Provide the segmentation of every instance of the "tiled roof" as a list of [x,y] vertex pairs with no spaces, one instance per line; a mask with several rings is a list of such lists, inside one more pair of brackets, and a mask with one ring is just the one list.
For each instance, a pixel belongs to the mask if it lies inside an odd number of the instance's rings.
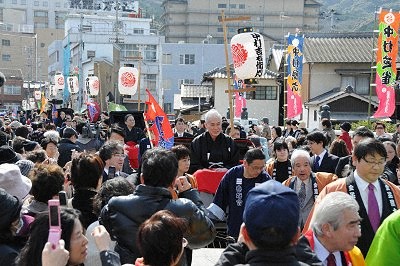
[[16,69],[4,68],[0,68],[0,72],[2,72],[5,76],[6,78],[13,77],[22,79],[23,78],[21,69]]
[[322,38],[318,37],[306,37],[304,43],[304,61],[308,63],[341,63],[345,62],[352,63],[363,63],[370,62],[372,57],[372,50],[375,44],[374,42],[374,38],[365,36],[356,37],[343,35],[342,37],[336,36]]
[[[226,72],[226,68],[225,66],[223,67],[219,67],[215,68],[212,70],[205,73],[204,73],[203,77],[203,81],[206,80],[208,80],[216,78],[227,78]],[[265,70],[263,78],[266,79],[274,79],[278,77],[280,75],[279,74],[274,72],[267,69]],[[232,78],[234,70],[233,65],[232,63],[230,66],[231,78]]]
[[[331,90],[321,94],[313,98],[309,99],[310,100],[304,104],[309,106],[316,105],[322,105],[336,100],[343,97],[347,96],[351,96],[359,99],[366,102],[369,102],[369,99],[363,95],[357,94],[351,89],[350,90],[346,89],[335,88]],[[375,106],[379,105],[378,104],[377,98],[378,97],[374,96],[371,99],[371,104]]]

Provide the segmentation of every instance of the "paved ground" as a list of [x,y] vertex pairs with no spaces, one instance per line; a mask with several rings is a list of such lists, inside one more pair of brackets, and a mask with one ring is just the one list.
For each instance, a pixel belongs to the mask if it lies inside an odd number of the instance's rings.
[[219,258],[221,253],[224,249],[212,248],[201,248],[203,249],[198,249],[193,251],[193,255],[192,266],[210,266],[215,265]]

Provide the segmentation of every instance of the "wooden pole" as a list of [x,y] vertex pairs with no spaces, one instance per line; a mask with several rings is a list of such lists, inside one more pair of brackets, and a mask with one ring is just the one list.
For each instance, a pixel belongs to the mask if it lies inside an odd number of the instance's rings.
[[233,111],[232,96],[231,82],[230,71],[230,67],[228,51],[228,46],[227,29],[226,22],[233,21],[237,21],[250,20],[250,16],[241,16],[233,18],[226,18],[223,9],[221,12],[221,17],[220,21],[222,25],[223,29],[224,43],[225,52],[226,64],[226,71],[228,87],[228,92],[229,110],[230,118],[229,116],[230,122],[230,127],[233,128],[234,110]]

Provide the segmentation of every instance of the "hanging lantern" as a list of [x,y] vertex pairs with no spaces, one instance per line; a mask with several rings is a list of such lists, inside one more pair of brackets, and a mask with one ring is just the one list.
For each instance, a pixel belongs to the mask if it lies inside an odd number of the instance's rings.
[[138,84],[139,73],[137,69],[132,67],[122,67],[119,69],[118,82],[118,89],[121,95],[133,95],[136,93]]
[[231,42],[231,50],[235,72],[238,78],[243,80],[261,77],[263,76],[265,67],[265,49],[264,40],[262,35],[256,32],[252,32],[252,28],[246,28],[238,30],[239,34],[232,37]]
[[78,77],[74,76],[70,76],[69,78],[68,76],[68,89],[70,93],[76,93],[80,90],[79,89]]
[[58,90],[56,89],[56,85],[51,85],[49,86],[50,96],[52,97],[56,97],[57,95]]
[[86,88],[88,91],[90,96],[97,96],[99,92],[100,86],[99,80],[97,76],[90,76],[85,79],[86,81]]
[[64,80],[64,76],[61,74],[56,74],[54,77],[55,89],[58,90],[62,90],[64,89],[64,85],[65,81]]
[[34,99],[37,100],[41,100],[41,91],[34,91]]

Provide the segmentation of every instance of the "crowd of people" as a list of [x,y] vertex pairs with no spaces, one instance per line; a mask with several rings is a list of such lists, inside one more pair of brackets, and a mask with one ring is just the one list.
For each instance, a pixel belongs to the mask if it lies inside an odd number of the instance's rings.
[[[386,133],[384,123],[375,122],[375,133],[365,127],[352,128],[349,122],[340,123],[341,133],[337,136],[329,120],[322,120],[321,128],[309,132],[303,121],[287,120],[284,128],[269,124],[268,118],[263,118],[260,125],[252,125],[247,128],[237,123],[232,126],[213,108],[196,127],[179,116],[173,125],[176,140],[186,139],[186,145],[175,145],[170,151],[157,146],[152,135],[138,126],[134,115],[128,113],[119,125],[110,125],[108,114],[103,112],[98,123],[91,124],[87,116],[62,112],[51,120],[44,114],[33,117],[0,117],[0,265],[103,265],[112,266],[125,264],[144,265],[192,265],[192,249],[205,248],[216,239],[217,231],[214,223],[226,222],[226,234],[232,242],[222,253],[216,265],[395,265],[399,262],[398,239],[400,192],[399,184],[400,174],[400,123],[393,135]],[[60,238],[57,245],[49,242],[50,217],[48,203],[51,199],[60,199]],[[238,144],[243,140],[247,140],[245,149]]]

